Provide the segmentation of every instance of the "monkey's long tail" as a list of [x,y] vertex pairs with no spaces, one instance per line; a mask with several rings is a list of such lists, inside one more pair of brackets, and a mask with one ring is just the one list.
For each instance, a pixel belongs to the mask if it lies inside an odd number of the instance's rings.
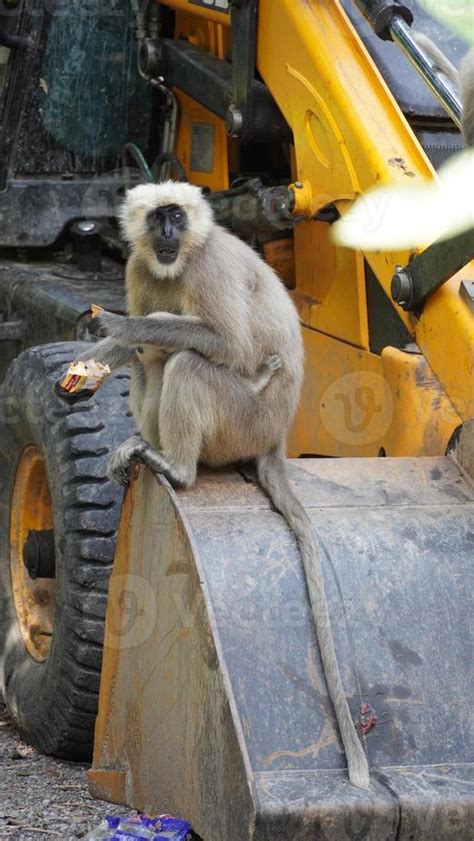
[[345,693],[338,665],[331,628],[320,552],[310,519],[303,507],[293,492],[287,477],[285,462],[277,450],[273,450],[258,460],[258,474],[261,485],[268,494],[277,509],[284,517],[294,533],[301,552],[327,687],[335,712],[347,759],[349,779],[355,785],[361,788],[368,788],[370,783],[368,761],[355,727]]

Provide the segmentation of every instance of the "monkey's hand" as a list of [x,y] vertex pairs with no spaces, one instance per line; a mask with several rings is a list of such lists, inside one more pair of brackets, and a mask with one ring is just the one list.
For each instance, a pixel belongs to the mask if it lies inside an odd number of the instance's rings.
[[[95,363],[103,366],[107,366],[113,372],[132,363],[135,357],[135,351],[130,348],[124,348],[122,345],[110,338],[106,338],[98,343],[88,344],[87,350],[77,357],[72,364],[83,362],[89,362],[93,359]],[[71,366],[67,368],[56,382],[54,386],[54,393],[59,397],[67,402],[72,404],[81,401],[90,399],[94,394],[97,389],[84,386],[78,390],[70,391],[63,387],[64,380],[70,370]]]
[[193,350],[214,361],[225,364],[228,358],[235,358],[235,348],[229,341],[198,317],[162,312],[151,313],[147,316],[122,316],[104,311],[95,316],[91,321],[89,329],[94,332],[104,332],[120,345],[130,348],[151,345],[170,352],[185,350]]
[[[111,337],[121,344],[120,337],[128,332],[126,328],[129,317],[103,310],[88,321],[88,329],[91,334],[106,337]],[[124,343],[129,346],[129,341]]]
[[137,334],[135,322],[142,322],[148,320],[145,316],[137,319],[107,311],[102,311],[91,319],[88,324],[89,331],[94,335],[106,337],[104,341],[114,342],[116,346],[122,348],[127,348],[129,353],[141,346],[144,342],[140,337],[141,334],[140,329]]
[[154,313],[150,316],[142,317],[131,317],[121,315],[104,310],[92,318],[87,327],[92,334],[109,337],[122,346],[131,348],[146,343],[145,334],[154,345],[152,336],[156,331],[150,328],[150,319],[155,323],[163,317],[176,318],[177,316],[166,312]]

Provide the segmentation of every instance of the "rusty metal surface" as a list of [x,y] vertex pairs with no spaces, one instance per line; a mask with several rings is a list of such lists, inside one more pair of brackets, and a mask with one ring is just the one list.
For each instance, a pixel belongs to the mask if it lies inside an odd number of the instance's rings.
[[362,724],[372,772],[371,791],[362,793],[347,782],[345,762],[323,678],[299,555],[293,536],[255,483],[234,472],[202,475],[196,488],[178,494],[143,471],[127,496],[109,600],[104,668],[91,790],[118,799],[106,771],[126,771],[125,800],[134,807],[185,814],[205,841],[306,841],[310,839],[388,841],[469,841],[474,823],[473,723],[473,612],[469,586],[474,552],[474,489],[450,458],[301,460],[289,466],[295,490],[309,512],[322,547],[331,617],[339,661],[354,718]]

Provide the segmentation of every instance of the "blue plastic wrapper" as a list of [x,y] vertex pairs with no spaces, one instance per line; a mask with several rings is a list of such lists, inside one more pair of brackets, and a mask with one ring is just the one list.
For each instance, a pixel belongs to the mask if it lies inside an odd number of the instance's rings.
[[112,841],[136,841],[140,839],[144,841],[186,841],[192,828],[189,822],[167,816],[162,816],[158,818],[150,818],[142,816],[127,817],[109,816],[105,819],[110,830],[115,830],[113,834],[109,836]]

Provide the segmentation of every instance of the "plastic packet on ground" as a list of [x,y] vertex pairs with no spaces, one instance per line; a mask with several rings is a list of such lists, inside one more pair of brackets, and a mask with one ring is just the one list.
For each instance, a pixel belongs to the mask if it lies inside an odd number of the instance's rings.
[[149,818],[139,815],[130,817],[107,816],[98,827],[86,836],[85,841],[105,841],[109,839],[113,841],[162,841],[188,841],[191,837],[190,833],[192,828],[189,822],[167,816],[161,816],[157,818]]

